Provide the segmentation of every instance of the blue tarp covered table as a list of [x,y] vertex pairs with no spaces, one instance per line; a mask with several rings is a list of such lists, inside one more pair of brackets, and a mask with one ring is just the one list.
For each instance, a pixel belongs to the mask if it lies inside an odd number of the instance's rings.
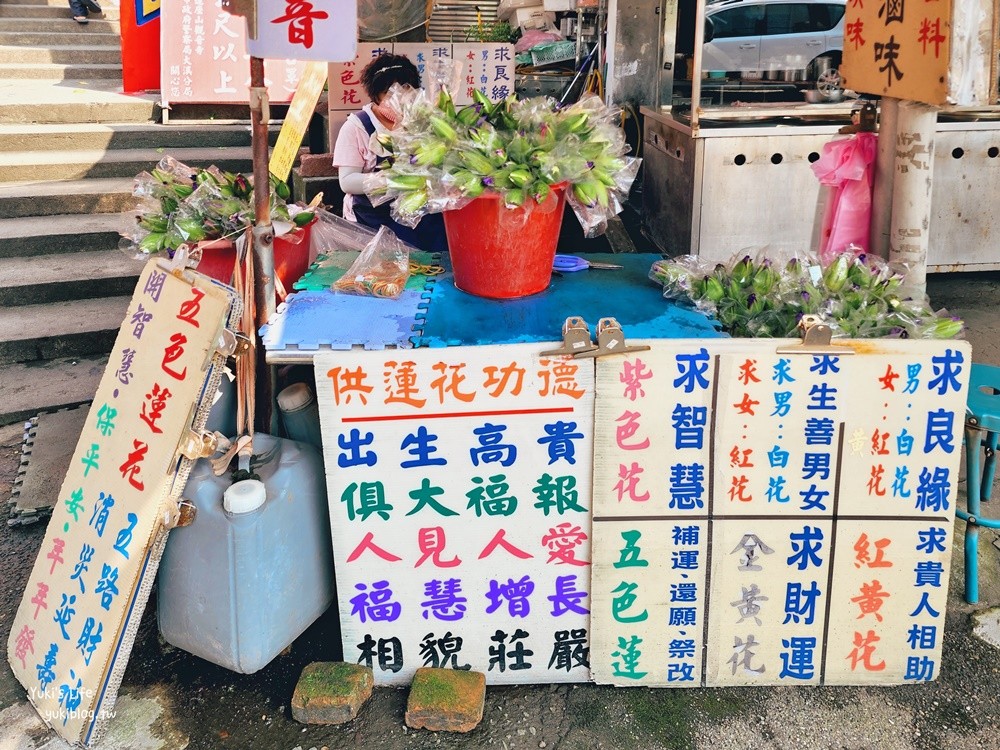
[[714,338],[724,336],[714,321],[697,311],[663,299],[660,286],[648,278],[649,267],[662,256],[655,254],[587,254],[589,260],[621,264],[624,269],[609,271],[590,270],[554,276],[548,291],[527,298],[499,301],[471,296],[457,289],[446,257],[441,260],[446,273],[428,279],[423,291],[408,290],[395,300],[348,295],[325,290],[301,291],[289,297],[261,332],[269,363],[311,362],[315,351],[361,347],[368,349],[477,345],[559,341],[566,317],[580,316],[590,324],[593,333],[599,318],[612,317],[618,320],[627,338]]

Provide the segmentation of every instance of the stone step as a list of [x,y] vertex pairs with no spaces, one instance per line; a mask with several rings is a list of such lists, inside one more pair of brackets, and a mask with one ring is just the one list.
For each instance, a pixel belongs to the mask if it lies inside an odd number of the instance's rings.
[[[124,212],[110,214],[38,216],[10,219],[0,219],[0,258],[6,258],[48,255],[60,253],[76,253],[84,251],[101,251],[117,248],[120,238],[120,231],[128,229],[133,221],[133,214]],[[4,335],[0,328],[0,336]]]
[[78,357],[111,352],[115,338],[125,316],[131,299],[131,293],[126,296],[86,299],[26,306],[0,308],[0,366],[39,360],[49,360],[62,357]]
[[[166,125],[157,123],[0,124],[0,153],[85,150],[164,149],[197,148],[251,147],[250,124],[184,123],[171,123]],[[269,129],[269,143],[275,143],[281,124],[274,123]]]
[[134,180],[130,178],[91,178],[78,180],[20,182],[0,184],[0,219],[10,219],[31,217],[76,214],[93,214],[129,212],[134,209],[138,201],[132,194]]
[[29,31],[6,31],[0,30],[0,46],[8,46],[12,45],[28,47],[42,45],[56,47],[82,45],[119,50],[121,42],[119,34],[102,32],[99,28],[91,29],[92,24],[96,26],[96,22],[83,26],[74,22],[71,18],[69,22],[77,29],[72,31],[43,32]]
[[75,64],[13,63],[0,63],[0,79],[22,79],[60,81],[74,81],[82,79],[108,79],[122,81],[122,64],[91,64],[79,63]]
[[132,293],[146,259],[137,259],[133,254],[114,249],[110,250],[28,257],[0,258],[0,306],[10,307],[36,305],[82,299],[127,295]]
[[[6,3],[0,4],[0,18],[39,19],[67,19],[72,21],[72,16],[67,2],[54,2],[51,6],[38,3],[31,3],[26,0],[19,0],[19,3]],[[96,18],[111,21],[119,21],[119,9],[103,4],[104,13]],[[96,17],[92,15],[92,19]]]
[[[120,41],[120,25],[118,20],[110,20],[92,14],[85,26],[74,21],[68,8],[63,16],[39,18],[6,17],[0,13],[0,35],[7,34],[22,35],[13,43],[20,44],[31,44],[26,37],[32,34],[50,35],[67,34],[84,36],[88,39],[96,35],[114,35]],[[0,4],[0,9],[8,7]]]
[[108,361],[107,354],[78,357],[66,357],[49,360],[15,364],[0,367],[0,426],[24,421],[42,412],[49,412],[85,403],[93,400]]
[[120,45],[114,46],[87,44],[59,47],[47,45],[19,46],[0,43],[0,63],[45,63],[68,64],[76,63],[113,64],[121,64],[121,54]]
[[[85,177],[132,177],[155,166],[166,153],[161,149],[126,149],[118,150],[43,151],[0,153],[0,182],[35,180],[79,179]],[[169,154],[178,160],[190,166],[207,166],[214,164],[227,171],[252,171],[252,156],[250,147],[221,147],[217,148],[170,149]]]

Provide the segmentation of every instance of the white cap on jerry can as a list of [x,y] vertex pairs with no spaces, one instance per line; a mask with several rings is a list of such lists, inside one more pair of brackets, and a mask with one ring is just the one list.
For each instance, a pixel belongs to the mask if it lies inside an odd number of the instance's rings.
[[258,480],[248,479],[234,483],[224,492],[223,505],[225,511],[234,514],[248,513],[258,509],[263,505],[266,499],[266,489],[264,483]]

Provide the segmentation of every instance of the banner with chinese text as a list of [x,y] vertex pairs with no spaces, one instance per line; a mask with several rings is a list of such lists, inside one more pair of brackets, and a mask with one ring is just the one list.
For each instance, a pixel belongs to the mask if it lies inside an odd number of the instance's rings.
[[179,442],[195,421],[203,422],[209,406],[197,411],[208,384],[218,381],[216,346],[233,307],[232,291],[195,273],[193,285],[159,268],[155,259],[145,266],[83,429],[11,630],[8,657],[12,668],[42,718],[64,739],[89,745],[96,741],[113,712],[116,695],[166,536],[161,522],[165,502],[180,495],[185,477],[177,451]]
[[906,341],[859,342],[851,355],[776,352],[781,341],[648,341],[653,350],[597,360],[596,390],[591,659],[595,682],[676,687],[802,684],[889,684],[933,680],[939,672],[970,353],[966,342]]
[[320,353],[315,360],[345,661],[372,666],[377,684],[407,684],[417,668],[427,666],[484,671],[490,684],[587,681],[590,561],[590,515],[594,369],[592,361],[541,357],[542,344],[485,347]]
[[473,103],[473,90],[478,89],[493,101],[501,101],[514,91],[514,49],[512,44],[478,43],[373,43],[363,42],[358,44],[357,55],[351,63],[331,63],[329,74],[329,106],[331,125],[331,142],[335,141],[340,126],[350,113],[358,111],[369,101],[360,82],[360,72],[371,59],[385,53],[404,54],[416,65],[424,88],[431,88],[430,67],[438,57],[461,61],[461,75],[452,96],[457,106]]
[[[247,50],[246,23],[242,17],[231,15],[220,8],[218,2],[211,0],[175,0],[163,4],[160,17],[161,29],[161,96],[164,103],[247,103],[249,99],[249,54]],[[274,103],[290,102],[307,63],[295,59],[265,60],[265,80],[270,101]]]
[[886,0],[863,2],[852,0],[846,6],[844,50],[841,71],[845,87],[856,91],[937,105],[947,103],[949,95],[949,69],[951,62],[952,0],[938,0],[907,3],[903,0]]

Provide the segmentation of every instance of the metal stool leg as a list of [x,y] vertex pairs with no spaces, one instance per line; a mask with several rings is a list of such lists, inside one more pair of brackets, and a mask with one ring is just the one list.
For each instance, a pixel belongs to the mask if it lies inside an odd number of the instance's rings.
[[978,538],[979,534],[978,517],[980,510],[981,485],[980,448],[980,430],[974,426],[966,425],[965,434],[967,491],[966,496],[966,513],[958,514],[966,520],[965,549],[965,559],[966,601],[970,604],[978,604]]
[[995,455],[1000,437],[1000,433],[989,431],[986,435],[985,458],[983,465],[981,497],[982,501],[989,501],[995,477]]

